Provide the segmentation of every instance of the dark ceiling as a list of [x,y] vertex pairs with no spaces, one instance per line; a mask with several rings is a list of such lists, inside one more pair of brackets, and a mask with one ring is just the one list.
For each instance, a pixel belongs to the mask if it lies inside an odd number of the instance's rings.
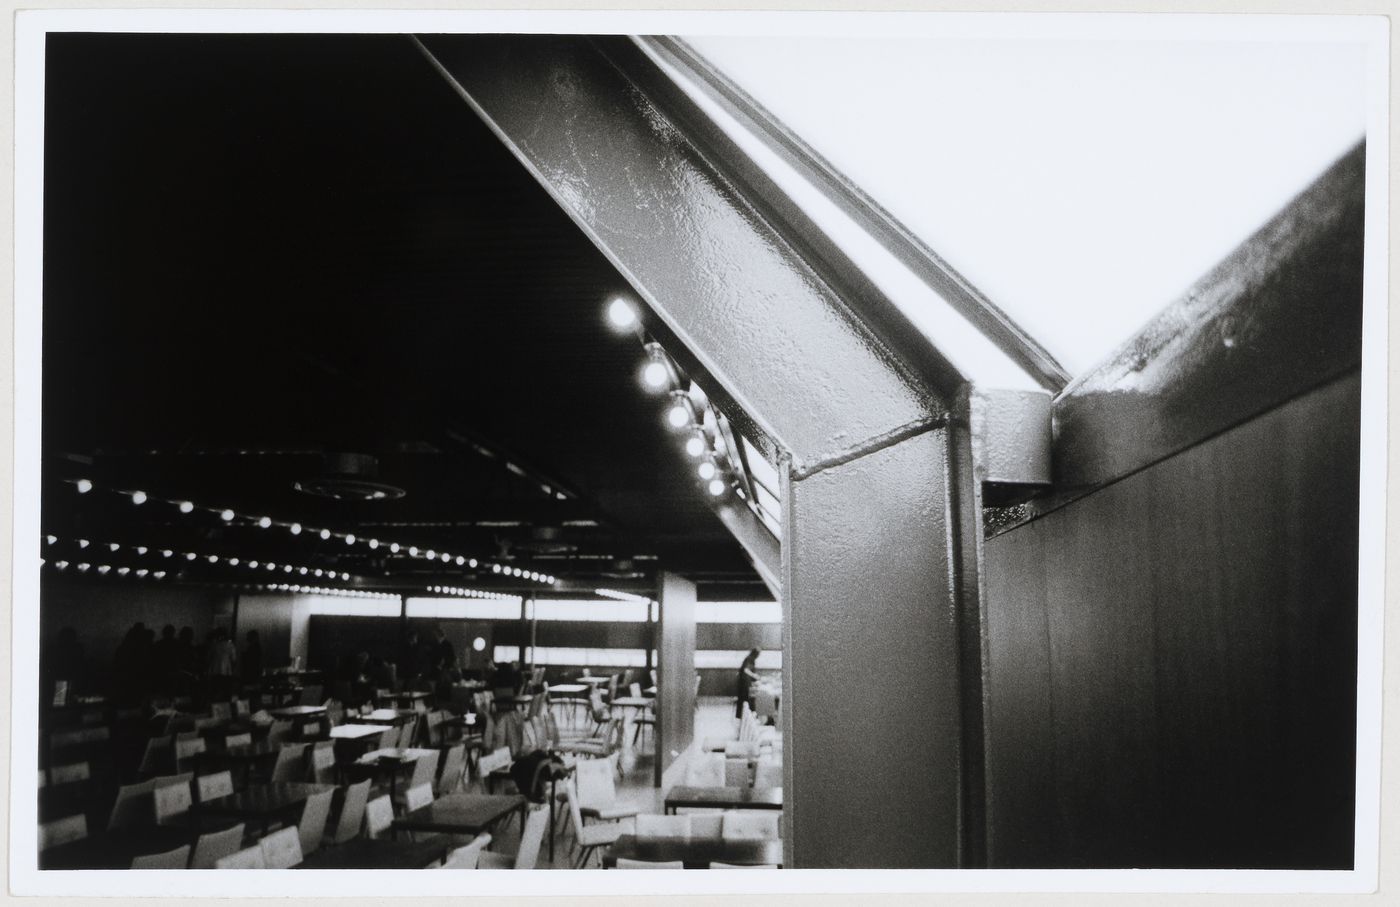
[[[604,303],[628,285],[403,36],[50,36],[46,87],[43,366],[44,530],[66,540],[81,537],[319,565],[378,580],[504,587],[499,578],[277,529],[265,530],[200,512],[185,516],[156,498],[207,505],[505,562],[560,577],[561,588],[648,585],[659,565],[707,582],[759,584],[744,556],[707,505],[699,481],[636,375],[644,355],[636,337],[616,335],[604,322]],[[406,490],[401,500],[350,503],[304,494],[292,484],[328,473],[325,456],[340,451],[377,457],[377,480]],[[188,579],[238,578],[238,570],[191,565]],[[153,496],[140,508],[108,490],[138,488]],[[90,477],[97,490],[80,496],[67,480]]]

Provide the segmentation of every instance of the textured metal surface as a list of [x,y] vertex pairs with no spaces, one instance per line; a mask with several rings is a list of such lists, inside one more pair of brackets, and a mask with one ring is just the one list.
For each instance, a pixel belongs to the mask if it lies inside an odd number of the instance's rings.
[[648,318],[661,320],[698,360],[706,373],[799,463],[831,457],[861,442],[923,420],[943,407],[849,311],[837,296],[676,127],[664,111],[618,71],[589,39],[575,37],[427,36],[420,39],[431,60],[626,277],[651,309]]
[[958,677],[958,617],[950,587],[946,433],[937,429],[787,485],[785,519],[785,728],[789,741],[784,789],[790,827],[786,865],[802,868],[851,867],[954,867],[959,859],[961,705]]
[[1354,373],[985,543],[989,642],[987,722],[991,867],[1096,867],[1340,868],[1351,867],[1355,757],[1360,380]]
[[684,71],[719,103],[844,212],[880,242],[893,255],[979,329],[1044,388],[1053,392],[1062,389],[1071,378],[1051,354],[894,216],[838,170],[819,153],[682,40],[670,37],[648,37],[636,39]]
[[1071,384],[1055,401],[1054,473],[1057,487],[1103,484],[1151,464],[1356,367],[1360,362],[1365,143],[1340,159],[1326,174],[1104,363]]
[[976,457],[976,471],[980,481],[992,483],[1047,484],[1051,481],[1051,396],[1043,391],[974,390],[968,396],[972,441]]
[[657,697],[656,752],[654,781],[659,785],[665,772],[690,745],[694,736],[696,621],[696,586],[678,574],[667,572],[661,575],[659,602],[658,688]]

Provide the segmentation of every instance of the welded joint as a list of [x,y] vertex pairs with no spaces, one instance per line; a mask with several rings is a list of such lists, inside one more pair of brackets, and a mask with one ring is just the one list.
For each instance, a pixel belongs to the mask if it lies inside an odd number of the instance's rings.
[[899,443],[926,432],[946,427],[950,418],[945,414],[918,419],[872,437],[858,444],[848,447],[837,453],[825,456],[812,462],[801,462],[794,458],[791,467],[791,475],[794,480],[801,480],[826,470],[846,464]]
[[1048,391],[969,388],[959,398],[957,410],[968,421],[973,455],[975,476],[979,482],[1015,485],[1049,485],[1052,479],[1051,456],[1053,437],[1052,409],[1053,397]]

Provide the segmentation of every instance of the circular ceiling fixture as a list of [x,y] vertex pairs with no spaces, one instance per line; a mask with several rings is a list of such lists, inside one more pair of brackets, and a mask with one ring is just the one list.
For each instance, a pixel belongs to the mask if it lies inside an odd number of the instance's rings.
[[294,488],[301,492],[342,501],[355,501],[362,502],[392,500],[404,497],[406,493],[404,489],[377,480],[377,459],[370,455],[350,453],[332,453],[325,456],[325,467],[322,475],[293,482]]

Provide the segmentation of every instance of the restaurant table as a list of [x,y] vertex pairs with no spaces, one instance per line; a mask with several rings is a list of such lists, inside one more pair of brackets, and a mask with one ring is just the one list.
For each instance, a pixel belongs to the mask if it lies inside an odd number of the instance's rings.
[[332,728],[329,735],[331,740],[362,740],[367,737],[385,734],[385,726],[378,724],[344,724]]
[[277,782],[266,784],[251,785],[240,792],[200,804],[199,812],[210,815],[231,815],[244,819],[250,823],[259,823],[264,833],[272,821],[282,818],[291,820],[289,824],[295,824],[299,812],[308,798],[317,793],[335,789],[330,785],[295,782]]
[[558,695],[570,698],[550,701],[551,706],[562,705],[570,707],[570,720],[576,724],[580,708],[588,706],[587,695],[591,688],[588,684],[580,683],[566,683],[562,684],[548,685],[546,689],[551,696]]
[[685,869],[708,869],[711,863],[720,862],[738,865],[781,865],[783,852],[782,842],[778,840],[765,841],[675,837],[638,838],[634,835],[623,835],[603,852],[602,860],[604,868],[614,868],[619,858],[650,862],[682,862]]
[[664,801],[664,812],[670,815],[677,807],[736,809],[782,810],[783,806],[783,791],[781,787],[755,788],[722,786],[716,787],[676,786],[667,792]]
[[392,827],[398,831],[419,831],[455,834],[476,834],[488,829],[502,818],[517,810],[521,812],[523,825],[524,814],[528,801],[521,795],[490,795],[457,793],[444,796],[430,804],[396,819]]
[[398,726],[419,714],[412,709],[397,709],[381,708],[364,715],[358,716],[358,720],[362,722],[394,726]]
[[328,845],[305,857],[294,869],[422,869],[446,858],[454,846],[453,838],[446,835],[435,835],[425,839],[413,841],[357,838],[338,845]]
[[401,767],[416,762],[419,758],[428,757],[434,758],[434,767],[440,752],[435,748],[381,748],[367,753],[355,761],[357,765],[370,766],[387,771],[389,776],[389,792],[391,800],[395,797],[398,771]]
[[547,689],[550,694],[575,695],[585,693],[590,689],[589,685],[582,683],[566,683],[560,684],[547,685]]
[[41,870],[90,869],[129,869],[134,857],[168,852],[184,845],[194,843],[194,831],[188,828],[157,825],[149,825],[92,834],[81,840],[55,846],[40,852],[38,864]]
[[420,700],[426,700],[432,697],[433,693],[430,691],[405,691],[393,694],[389,698],[396,702],[407,702],[411,703]]
[[587,684],[591,686],[596,686],[609,683],[611,678],[607,677],[581,676],[577,679],[581,683]]

